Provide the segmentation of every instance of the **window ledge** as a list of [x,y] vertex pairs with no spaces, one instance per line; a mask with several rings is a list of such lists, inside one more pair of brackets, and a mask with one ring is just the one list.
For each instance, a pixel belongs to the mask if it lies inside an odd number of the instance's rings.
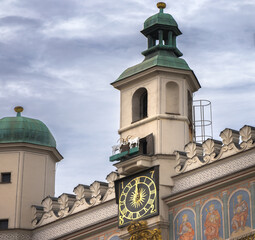
[[180,113],[175,113],[165,112],[166,114],[173,115],[180,115]]
[[147,118],[149,117],[147,116],[145,117],[131,122],[131,124],[138,122]]

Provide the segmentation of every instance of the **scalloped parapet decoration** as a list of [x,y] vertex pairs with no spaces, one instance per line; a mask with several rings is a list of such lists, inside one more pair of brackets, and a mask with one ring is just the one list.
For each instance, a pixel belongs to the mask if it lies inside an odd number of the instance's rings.
[[[174,170],[178,173],[182,173],[198,168],[215,161],[228,157],[247,150],[255,147],[255,128],[247,125],[245,125],[238,131],[231,129],[227,128],[220,133],[220,136],[223,142],[216,140],[208,139],[202,143],[202,145],[194,143],[188,143],[185,147],[184,152],[175,151],[177,164]],[[238,142],[241,137],[241,143]]]
[[74,204],[75,200],[75,195],[63,193],[63,194],[59,196],[58,201],[60,205],[60,210],[58,212],[58,216],[60,217],[64,217],[68,215],[69,211],[69,209],[71,209]]
[[32,206],[32,226],[35,228],[55,221],[62,218],[69,216],[73,214],[87,209],[91,207],[111,200],[115,198],[115,194],[114,181],[118,179],[118,174],[115,172],[111,172],[106,178],[108,183],[97,181],[93,182],[90,186],[80,184],[73,189],[75,195],[71,194],[64,193],[57,198],[49,196],[42,200],[42,206]]

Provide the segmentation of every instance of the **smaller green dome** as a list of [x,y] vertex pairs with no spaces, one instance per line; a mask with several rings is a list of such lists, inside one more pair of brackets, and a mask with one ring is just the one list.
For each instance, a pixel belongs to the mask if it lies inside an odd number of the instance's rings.
[[56,142],[53,136],[46,125],[42,122],[36,119],[29,118],[20,116],[20,112],[17,111],[17,117],[5,117],[0,120],[0,143],[28,143],[57,148],[56,147]]
[[144,23],[144,29],[146,29],[156,24],[167,25],[167,26],[178,27],[177,23],[171,15],[167,13],[160,12],[148,18]]

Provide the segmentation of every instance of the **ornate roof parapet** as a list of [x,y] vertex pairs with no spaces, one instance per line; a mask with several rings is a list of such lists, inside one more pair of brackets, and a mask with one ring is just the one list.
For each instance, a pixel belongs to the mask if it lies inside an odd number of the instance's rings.
[[[177,164],[175,168],[177,173],[181,173],[189,171],[200,167],[204,165],[233,155],[238,153],[255,147],[255,142],[254,144],[255,136],[255,128],[247,125],[245,125],[238,131],[231,129],[227,128],[220,133],[220,137],[222,138],[222,142],[217,140],[209,139],[203,142],[202,147],[198,144],[192,142],[188,143],[185,147],[185,152],[175,152]],[[241,136],[241,144],[238,143]]]
[[102,200],[102,202],[104,202],[115,198],[115,190],[114,181],[117,180],[118,176],[116,172],[111,172],[111,173],[107,175],[106,179],[108,182],[108,188]]
[[89,199],[90,199],[92,194],[90,189],[88,185],[85,185],[79,184],[73,190],[76,195],[76,200],[72,208],[69,213],[70,214],[72,214],[86,209],[90,207],[89,203],[88,205]]
[[57,198],[49,196],[42,200],[42,204],[44,213],[43,213],[42,217],[37,225],[42,225],[43,222],[43,225],[54,221],[58,219],[57,214],[59,210],[59,204]]
[[42,217],[44,213],[44,210],[42,206],[38,206],[34,205],[32,207],[32,225],[35,226]]
[[90,186],[80,184],[74,188],[75,195],[64,193],[57,198],[48,196],[42,202],[42,206],[32,206],[32,212],[33,216],[32,219],[32,223],[33,227],[38,227],[57,220],[87,209],[93,206],[95,206],[113,199],[115,198],[115,194],[114,181],[118,178],[118,174],[115,171],[106,176],[107,183],[98,181],[94,181]]
[[102,195],[106,192],[107,188],[108,185],[105,183],[97,181],[95,181],[91,184],[90,189],[92,193],[92,198],[90,199],[90,203],[92,206],[95,205],[102,203],[101,202]]
[[240,134],[242,142],[240,145],[241,148],[245,150],[253,147],[254,146],[255,136],[255,127],[247,126],[249,125],[244,125],[240,130]]
[[181,172],[188,171],[201,166],[205,164],[204,163],[202,156],[202,149],[201,144],[198,144],[191,142],[185,146],[185,152],[175,152],[176,156],[177,163],[178,163],[175,169],[178,173]]
[[58,211],[58,215],[59,217],[63,217],[67,215],[68,215],[69,209],[71,209],[74,204],[75,200],[75,195],[63,193],[63,194],[59,196],[58,201],[60,205],[60,210]]
[[207,162],[213,161],[215,158],[219,153],[222,146],[222,142],[217,140],[210,139],[206,139],[208,140],[204,141],[202,145],[204,153],[204,161]]

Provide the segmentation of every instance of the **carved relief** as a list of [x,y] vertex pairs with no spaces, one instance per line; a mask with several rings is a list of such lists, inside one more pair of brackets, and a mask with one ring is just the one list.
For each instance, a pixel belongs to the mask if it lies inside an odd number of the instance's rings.
[[253,143],[254,143],[253,139],[255,134],[254,133],[254,128],[253,128],[249,126],[246,125],[240,129],[240,135],[242,140],[242,144],[241,142],[240,147],[244,150],[249,149],[249,148],[253,147]]
[[186,159],[187,161],[186,153],[184,152],[175,151],[174,153],[176,157],[177,166],[176,164],[175,169],[175,170],[177,173],[181,173],[182,172],[185,165]]
[[[185,150],[187,158],[186,159],[184,163],[180,166],[177,165],[175,168],[177,172],[182,172],[189,171],[196,168],[201,166],[206,164],[199,159],[202,159],[202,156],[197,154],[197,152],[203,153],[202,152],[202,147],[194,143],[190,143],[185,146]],[[183,157],[181,160],[180,156],[183,155],[181,152],[176,152],[176,157],[179,157],[179,159],[177,159],[178,164],[180,164],[180,161],[183,161],[184,159]]]
[[100,187],[100,183],[96,181],[95,182],[91,184],[90,189],[92,192],[92,198],[90,200],[90,204],[92,205],[96,205],[100,203],[101,202]]
[[[190,143],[185,146],[185,153],[179,152],[175,152],[177,164],[175,168],[176,172],[179,173],[186,172],[191,170],[202,166],[202,165],[210,163],[233,155],[238,153],[249,149],[255,147],[254,139],[255,137],[255,127],[245,126],[239,130],[241,132],[227,128],[220,133],[220,137],[222,138],[222,142],[211,139],[208,139],[202,143],[202,152],[200,146],[194,143]],[[242,141],[239,146],[239,134],[240,134]],[[201,159],[203,155],[203,161]]]
[[85,207],[83,208],[88,208],[89,206],[90,205],[86,202],[85,193],[86,192],[85,187],[84,185],[79,185],[74,189],[74,193],[76,194],[76,199],[75,206],[78,206],[82,205]]
[[68,214],[69,209],[68,202],[68,198],[66,194],[61,195],[58,199],[59,204],[60,202],[60,211],[58,213],[59,217],[62,217]]
[[60,211],[58,212],[58,216],[61,217],[67,216],[69,212],[69,210],[73,205],[75,200],[74,195],[66,194],[62,194],[58,199],[58,201],[60,205]]
[[158,229],[156,229],[152,230],[148,229],[147,222],[145,221],[139,221],[137,222],[131,222],[131,223],[128,227],[128,231],[131,236],[129,239],[130,240],[142,240],[140,239],[149,240],[162,240],[161,231]]
[[185,146],[185,151],[187,155],[188,158],[191,159],[195,156],[196,156],[196,144],[194,143],[190,143]]
[[37,223],[37,211],[36,207],[32,206],[32,224],[34,227]]
[[[118,178],[118,174],[116,172],[112,172],[106,177],[108,184],[107,183],[95,181],[89,186],[80,184],[74,188],[74,193],[77,195],[67,194],[63,194],[58,197],[60,198],[49,197],[45,198],[42,202],[42,206],[32,206],[32,223],[33,227],[41,226],[56,220],[81,211],[89,208],[92,206],[111,200],[115,198],[115,194],[114,181]],[[57,215],[56,217],[55,212]]]
[[35,226],[41,226],[41,225],[49,223],[54,221],[58,219],[59,218],[55,215],[54,210],[56,210],[58,206],[58,203],[56,199],[51,197],[46,197],[42,202],[44,213],[38,224]]
[[220,136],[222,139],[224,146],[228,146],[229,145],[233,142],[232,131],[232,130],[227,128],[221,132],[220,135]]
[[39,206],[37,206],[33,205],[31,209],[32,211],[32,226],[36,226],[36,225],[41,218],[44,212],[43,209],[43,207]]
[[204,155],[204,160],[205,162],[209,162],[214,160],[216,155],[214,145],[214,141],[211,139],[207,139],[204,143],[203,141],[202,147],[203,145]]
[[238,145],[239,141],[239,136],[237,132],[237,131],[230,129],[227,128],[220,133],[220,137],[222,138],[223,146],[220,152],[220,157],[225,157],[238,153],[239,150],[238,149],[236,146]]
[[49,217],[51,213],[53,208],[53,203],[51,198],[50,197],[46,197],[48,198],[44,199],[42,203],[44,210],[45,213],[48,213]]
[[106,178],[106,179],[108,182],[108,189],[103,198],[102,202],[109,201],[107,200],[113,199],[115,198],[115,194],[114,181],[117,180],[118,176],[119,175],[115,172],[111,172]]
[[83,185],[78,185],[74,190],[75,195],[76,193],[76,198],[79,202],[80,200],[85,198],[85,190]]

